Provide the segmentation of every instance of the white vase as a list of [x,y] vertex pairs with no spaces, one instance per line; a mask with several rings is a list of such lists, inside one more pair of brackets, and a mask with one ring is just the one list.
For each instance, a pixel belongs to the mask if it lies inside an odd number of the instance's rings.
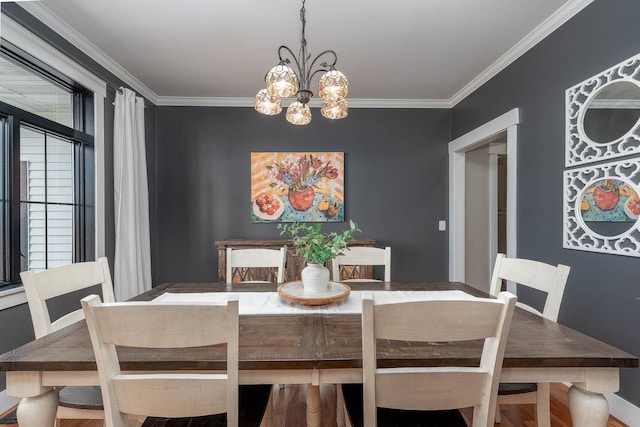
[[329,274],[329,270],[324,266],[313,263],[308,263],[306,267],[301,271],[301,275],[304,291],[304,292],[315,293],[324,292],[328,290]]

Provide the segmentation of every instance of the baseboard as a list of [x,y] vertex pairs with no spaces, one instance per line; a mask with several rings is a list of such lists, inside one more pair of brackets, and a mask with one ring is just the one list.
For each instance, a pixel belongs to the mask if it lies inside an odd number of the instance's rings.
[[640,427],[640,408],[615,394],[604,394],[609,404],[610,414],[630,427]]
[[0,393],[0,414],[4,413],[17,404],[20,400],[20,399],[9,396],[6,394],[6,390],[2,390]]

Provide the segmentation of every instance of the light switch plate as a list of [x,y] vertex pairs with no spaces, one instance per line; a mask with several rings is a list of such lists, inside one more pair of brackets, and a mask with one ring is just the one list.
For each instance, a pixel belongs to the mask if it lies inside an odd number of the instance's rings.
[[446,231],[446,221],[442,220],[440,220],[438,226],[439,231]]

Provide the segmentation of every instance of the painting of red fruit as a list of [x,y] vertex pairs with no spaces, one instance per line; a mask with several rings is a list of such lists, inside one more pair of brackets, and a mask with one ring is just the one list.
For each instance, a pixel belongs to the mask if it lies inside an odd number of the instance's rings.
[[594,189],[593,195],[595,203],[600,210],[607,211],[614,209],[618,203],[620,196],[618,186],[613,179],[606,179],[599,182]]
[[640,200],[635,185],[624,180],[611,178],[604,178],[591,183],[585,190],[582,196],[580,207],[580,212],[582,217],[585,222],[630,222],[634,221],[638,218],[638,214],[634,210],[640,209],[633,201]]

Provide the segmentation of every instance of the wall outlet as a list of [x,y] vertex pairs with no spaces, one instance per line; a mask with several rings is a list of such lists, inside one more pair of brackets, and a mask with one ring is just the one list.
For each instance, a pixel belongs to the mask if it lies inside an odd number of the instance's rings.
[[438,227],[439,231],[446,231],[446,221],[442,220],[440,220],[438,224]]

